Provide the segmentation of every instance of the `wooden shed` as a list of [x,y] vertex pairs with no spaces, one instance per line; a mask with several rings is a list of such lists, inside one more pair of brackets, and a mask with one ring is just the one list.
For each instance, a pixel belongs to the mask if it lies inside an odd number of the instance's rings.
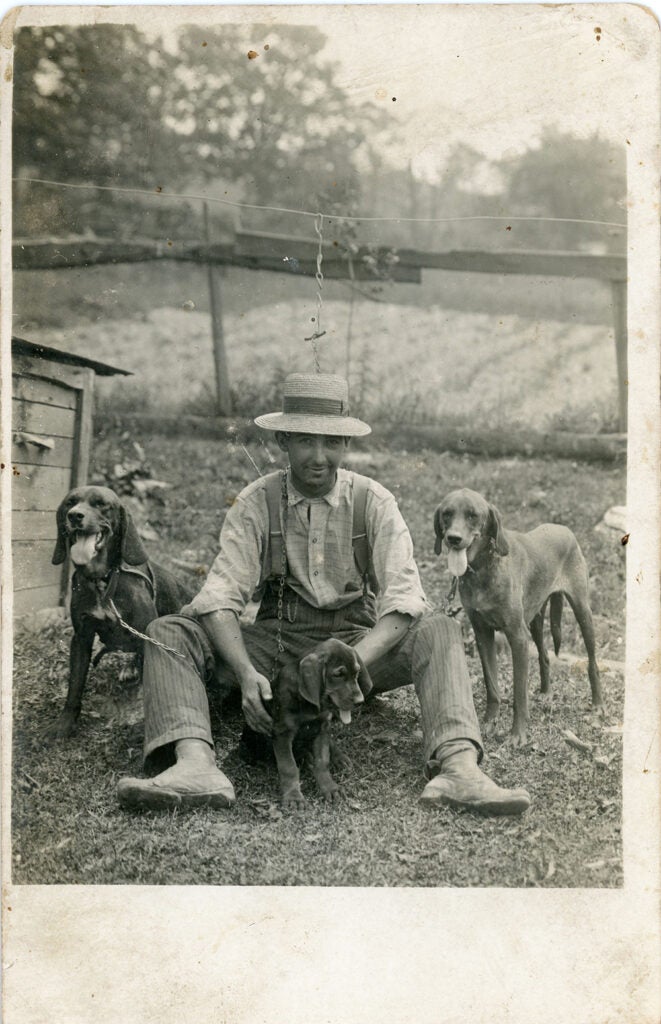
[[60,604],[66,585],[66,566],[53,566],[51,561],[56,535],[55,510],[69,489],[86,484],[92,431],[93,389],[95,374],[106,376],[130,372],[94,360],[12,337],[12,547],[14,594],[14,615],[19,615]]

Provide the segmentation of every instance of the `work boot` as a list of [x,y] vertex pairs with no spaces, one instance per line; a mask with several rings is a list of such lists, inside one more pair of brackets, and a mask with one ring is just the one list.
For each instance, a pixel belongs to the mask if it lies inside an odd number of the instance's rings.
[[125,809],[140,810],[158,810],[185,807],[208,806],[216,809],[230,807],[235,801],[235,794],[231,782],[216,766],[188,761],[180,761],[154,778],[124,778],[118,783],[117,794],[120,805]]
[[523,813],[530,805],[531,800],[527,791],[523,788],[509,789],[501,788],[484,774],[477,765],[477,750],[464,750],[453,754],[441,762],[441,771],[427,783],[420,798],[420,804],[427,809],[443,805],[462,808],[486,815],[514,815]]

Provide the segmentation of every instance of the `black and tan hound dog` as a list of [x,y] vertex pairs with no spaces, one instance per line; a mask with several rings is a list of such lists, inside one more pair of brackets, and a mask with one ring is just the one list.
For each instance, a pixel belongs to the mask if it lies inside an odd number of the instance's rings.
[[71,646],[68,691],[64,708],[57,720],[47,731],[48,739],[62,739],[72,735],[81,709],[82,697],[90,664],[95,636],[99,636],[106,648],[95,658],[95,665],[106,649],[135,652],[137,672],[141,673],[143,640],[132,632],[144,633],[146,626],[157,617],[178,612],[192,596],[169,571],[149,560],[129,511],[113,491],[104,487],[88,486],[72,490],[62,501],[56,513],[57,539],[52,559],[53,564],[62,564],[68,556],[74,565],[71,594],[71,616],[74,632]]
[[298,732],[305,727],[313,732],[313,773],[319,790],[325,799],[331,801],[337,798],[340,789],[330,774],[330,721],[336,715],[346,726],[351,720],[352,710],[362,703],[372,687],[368,672],[353,648],[335,638],[321,643],[299,661],[282,667],[274,685],[273,718],[273,745],[279,774],[283,804],[287,807],[303,807],[305,802],[301,789],[299,771],[292,750],[292,744]]

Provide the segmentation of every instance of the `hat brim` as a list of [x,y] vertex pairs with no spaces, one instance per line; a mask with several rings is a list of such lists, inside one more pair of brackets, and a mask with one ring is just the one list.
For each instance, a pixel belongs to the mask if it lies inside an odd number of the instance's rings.
[[255,424],[265,430],[293,433],[303,433],[319,435],[352,437],[357,436],[364,436],[371,433],[371,427],[358,419],[347,416],[331,415],[318,415],[302,413],[286,413],[278,412],[260,416],[254,419]]

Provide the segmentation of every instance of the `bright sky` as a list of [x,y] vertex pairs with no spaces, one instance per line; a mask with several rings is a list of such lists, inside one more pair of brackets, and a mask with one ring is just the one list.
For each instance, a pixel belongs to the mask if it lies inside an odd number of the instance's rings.
[[401,151],[420,171],[434,172],[459,140],[496,159],[526,148],[545,126],[553,124],[583,136],[597,131],[625,145],[636,90],[641,86],[638,64],[649,41],[648,15],[630,5],[588,5],[582,6],[459,6],[307,9],[308,19],[329,34],[328,55],[342,63],[341,83],[357,98],[383,103],[400,123]]

